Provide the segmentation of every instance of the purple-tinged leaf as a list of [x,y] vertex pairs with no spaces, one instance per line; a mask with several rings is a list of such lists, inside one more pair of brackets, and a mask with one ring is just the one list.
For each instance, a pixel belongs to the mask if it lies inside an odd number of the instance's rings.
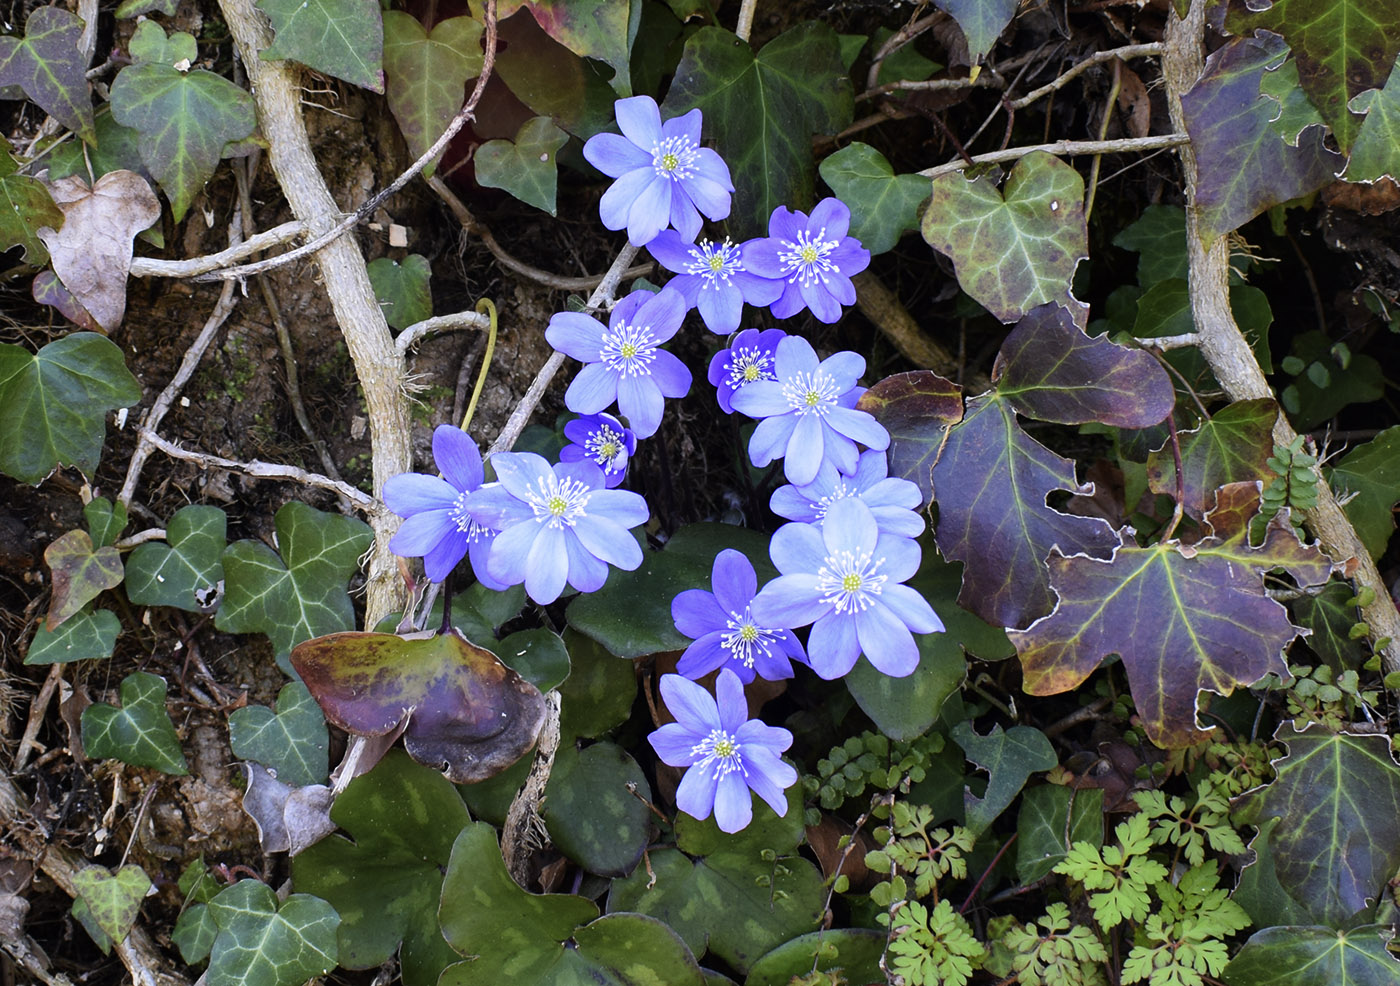
[[1226,986],[1314,986],[1324,982],[1330,986],[1396,986],[1400,981],[1400,961],[1387,950],[1387,943],[1395,936],[1392,926],[1371,924],[1338,931],[1325,927],[1276,926],[1255,932],[1220,975]]
[[919,486],[925,506],[932,500],[932,471],[947,428],[961,420],[963,413],[961,387],[927,370],[916,370],[887,377],[865,392],[858,401],[857,408],[871,414],[890,433],[891,443],[887,453],[889,461],[889,475],[913,481]]
[[[1228,404],[1195,430],[1178,434],[1182,460],[1184,509],[1198,520],[1215,500],[1215,490],[1229,483],[1273,480],[1274,473],[1267,463],[1273,448],[1272,429],[1278,415],[1278,405],[1271,399],[1258,399]],[[1176,496],[1176,472],[1173,454],[1169,443],[1149,455],[1147,467],[1149,488],[1155,493]]]
[[52,599],[45,627],[52,632],[103,591],[119,585],[123,577],[121,557],[116,548],[109,546],[95,548],[89,534],[82,530],[71,530],[54,540],[43,553],[52,575]]
[[[480,72],[484,57],[480,46],[483,24],[468,16],[451,17],[436,24],[429,33],[416,18],[399,11],[387,11],[383,17],[384,44],[383,65],[388,103],[413,157],[421,156],[441,135],[464,102],[466,82]],[[424,169],[424,177],[431,177],[435,162]]]
[[0,36],[0,87],[17,85],[42,109],[86,141],[94,139],[94,116],[85,72],[86,68],[79,42],[84,26],[82,19],[60,6],[44,5],[34,9],[27,18],[24,37]]
[[615,72],[610,84],[619,97],[632,96],[630,80],[630,55],[640,22],[640,6],[627,0],[528,0],[517,5],[503,3],[498,10],[498,18],[505,19],[517,7],[525,7],[544,31],[557,42],[578,56],[595,59],[611,66]]
[[100,325],[52,270],[44,270],[35,275],[31,285],[31,295],[36,302],[52,307],[71,322],[90,333],[105,333]]

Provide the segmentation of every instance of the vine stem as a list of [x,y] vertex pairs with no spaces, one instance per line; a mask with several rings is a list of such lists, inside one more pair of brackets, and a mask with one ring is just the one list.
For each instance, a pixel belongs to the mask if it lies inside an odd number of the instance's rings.
[[917,172],[920,176],[931,178],[962,170],[973,165],[1003,162],[1017,160],[1033,152],[1043,151],[1060,156],[1143,152],[1189,144],[1189,136],[1183,132],[1147,137],[1089,141],[1063,140],[1051,143],[1012,148],[974,155],[968,160],[959,159]]
[[735,31],[736,36],[745,41],[749,41],[753,20],[756,12],[757,0],[742,0]]

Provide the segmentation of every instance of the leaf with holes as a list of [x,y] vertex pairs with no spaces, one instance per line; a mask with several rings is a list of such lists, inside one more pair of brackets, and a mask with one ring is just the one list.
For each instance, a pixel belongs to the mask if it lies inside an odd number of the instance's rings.
[[44,556],[52,574],[52,598],[45,626],[52,632],[103,591],[119,585],[123,579],[120,555],[116,548],[109,546],[94,548],[90,535],[86,531],[75,530],[64,533],[47,547]]
[[513,141],[491,140],[478,147],[474,158],[478,183],[484,186],[504,189],[519,200],[556,216],[557,153],[569,136],[546,116],[538,116],[522,124]]
[[[467,16],[452,17],[438,22],[429,33],[418,20],[401,11],[386,11],[383,16],[384,43],[383,64],[388,104],[413,157],[418,158],[439,138],[464,102],[464,89],[467,81],[479,75],[484,57],[480,46],[483,24]],[[430,177],[435,165],[433,161],[424,170],[424,177]]]
[[222,556],[226,546],[227,515],[221,508],[190,504],[172,515],[166,530],[168,544],[149,542],[136,547],[126,561],[126,591],[131,602],[148,606],[172,606],[191,612],[209,612],[218,601],[219,584],[224,580]]
[[963,413],[962,391],[958,385],[927,370],[917,370],[893,375],[878,382],[860,397],[856,407],[873,415],[890,434],[891,442],[887,455],[889,462],[889,475],[914,482],[920,488],[924,507],[932,500],[932,472],[946,429],[961,420]]
[[975,834],[981,834],[1012,802],[1032,773],[1049,770],[1058,765],[1058,759],[1045,734],[1033,727],[1018,725],[1005,732],[996,724],[985,737],[976,733],[970,721],[964,720],[954,727],[950,735],[962,748],[968,760],[988,773],[988,783],[982,798],[965,789],[966,826]]
[[135,921],[144,898],[152,888],[152,883],[143,869],[133,863],[120,868],[115,875],[103,866],[86,866],[74,875],[73,882],[77,894],[72,908],[90,931],[96,931],[93,938],[105,954],[109,954],[111,945],[125,939]]
[[917,174],[896,174],[886,158],[878,151],[864,143],[854,142],[824,159],[819,168],[820,175],[836,196],[851,209],[849,236],[855,237],[872,255],[886,252],[894,247],[904,232],[919,228],[919,206],[930,197],[930,182]]
[[[1182,464],[1184,507],[1190,515],[1199,519],[1214,501],[1216,489],[1230,482],[1271,481],[1275,474],[1267,464],[1273,448],[1273,427],[1278,415],[1278,405],[1270,398],[1231,403],[1218,411],[1197,429],[1179,435]],[[1169,442],[1148,457],[1148,483],[1153,492],[1176,497],[1176,466]]]
[[382,68],[383,30],[379,3],[374,0],[258,0],[257,6],[272,20],[275,36],[273,44],[261,52],[262,58],[295,60],[314,70],[379,93],[384,92],[384,74]]
[[403,726],[405,748],[416,761],[444,772],[455,784],[482,781],[508,768],[533,746],[544,721],[545,705],[538,690],[500,662],[493,653],[473,644],[455,632],[411,639],[392,634],[345,632],[298,644],[290,660],[330,722],[359,736],[385,736]]
[[1324,927],[1273,927],[1257,932],[1248,940],[1220,975],[1226,986],[1316,986],[1324,983],[1330,986],[1400,986],[1400,960],[1388,951],[1387,944],[1394,936],[1393,926],[1363,925],[1342,931]]
[[712,139],[737,180],[729,226],[736,239],[765,235],[771,213],[780,206],[807,211],[812,206],[815,178],[812,135],[836,133],[851,123],[853,104],[850,79],[841,62],[839,39],[829,26],[808,20],[769,41],[757,54],[735,35],[719,27],[703,27],[688,39],[663,108],[663,117],[677,116],[699,107],[704,113],[705,134]]
[[294,986],[314,977],[322,976],[336,967],[338,956],[336,938],[340,917],[328,902],[304,893],[291,894],[280,906],[271,888],[258,880],[244,879],[220,892],[207,905],[218,931],[212,945],[207,976],[208,986]]
[[1352,149],[1345,177],[1350,181],[1376,181],[1385,176],[1400,180],[1400,62],[1391,71],[1383,89],[1366,91],[1354,97],[1348,104],[1355,112],[1366,114]]
[[7,250],[16,245],[23,247],[23,255],[27,263],[40,268],[48,263],[48,253],[38,232],[43,227],[58,229],[63,223],[63,213],[54,202],[46,186],[37,179],[18,173],[18,164],[5,148],[0,148],[0,249]]
[[114,758],[133,766],[151,767],[168,774],[183,775],[188,772],[180,741],[165,707],[167,690],[165,681],[158,676],[144,672],[134,672],[123,679],[120,688],[121,708],[98,702],[83,709],[81,721],[83,743],[88,756],[94,759]]
[[1002,191],[996,188],[991,174],[971,179],[960,173],[939,176],[933,183],[932,200],[922,219],[922,236],[934,249],[950,257],[963,290],[1004,322],[1014,322],[1035,307],[1054,301],[1079,314],[1086,308],[1070,295],[1071,283],[1079,260],[1088,256],[1083,180],[1073,168],[1046,152],[1035,152],[1020,159],[1012,168]]
[[[527,0],[519,5],[527,8],[540,27],[553,39],[580,57],[592,58],[611,66],[615,73],[610,82],[618,97],[632,96],[629,65],[632,49],[640,23],[641,6],[628,0]],[[503,4],[497,15],[502,18],[509,16],[510,4]]]
[[1159,747],[1178,748],[1200,743],[1211,733],[1196,726],[1197,700],[1202,689],[1226,695],[1269,674],[1288,675],[1281,653],[1297,634],[1284,605],[1266,595],[1263,576],[1269,569],[1282,568],[1301,586],[1321,585],[1329,578],[1333,565],[1316,547],[1299,543],[1284,510],[1273,518],[1259,547],[1248,543],[1248,526],[1259,505],[1258,483],[1238,483],[1220,488],[1215,508],[1204,516],[1207,535],[1191,545],[1172,540],[1141,548],[1125,528],[1122,545],[1109,561],[1057,553],[1050,555],[1051,584],[1059,600],[1053,612],[1025,629],[1009,632],[1021,658],[1026,692],[1039,696],[1076,689],[1100,663],[1114,653],[1121,656],[1145,733]]
[[1321,128],[1310,128],[1301,134],[1296,146],[1285,141],[1270,124],[1279,111],[1278,101],[1259,94],[1263,74],[1282,60],[1288,47],[1277,35],[1265,35],[1258,39],[1234,39],[1208,57],[1203,74],[1180,100],[1186,128],[1195,149],[1199,172],[1197,198],[1201,221],[1201,235],[1207,245],[1273,206],[1307,194],[1330,182],[1343,166],[1342,157],[1324,147]]
[[1395,530],[1394,507],[1400,499],[1400,425],[1383,431],[1370,441],[1355,447],[1339,460],[1329,474],[1329,483],[1338,495],[1352,494],[1345,504],[1344,509],[1366,548],[1377,559],[1383,554]]
[[358,569],[358,558],[368,549],[373,534],[368,526],[355,518],[323,512],[294,500],[279,509],[274,520],[281,556],[260,541],[242,540],[228,546],[222,557],[227,592],[214,621],[218,629],[231,633],[263,632],[272,640],[280,664],[285,662],[293,646],[304,640],[354,627],[356,617],[345,584]]
[[46,665],[86,659],[103,659],[111,656],[121,625],[116,615],[107,609],[96,609],[79,613],[66,620],[57,631],[50,631],[42,624],[37,628],[24,661],[25,665]]
[[59,5],[43,5],[33,9],[26,21],[24,37],[0,36],[0,86],[18,86],[43,110],[86,141],[94,139],[94,118],[86,75],[87,66],[79,45],[84,26],[82,19]]
[[972,64],[979,64],[1016,13],[1017,0],[934,0],[936,7],[953,17],[965,36]]
[[323,715],[304,684],[294,681],[284,686],[278,696],[275,712],[263,706],[248,706],[234,711],[229,717],[230,746],[235,756],[244,760],[251,760],[276,770],[278,780],[297,788],[326,781],[328,762],[328,736]]
[[431,270],[428,260],[420,254],[410,254],[400,262],[387,257],[376,258],[366,266],[376,298],[388,324],[397,331],[432,316],[432,298],[430,286]]
[[110,410],[132,406],[141,399],[141,387],[126,368],[120,348],[96,333],[77,332],[48,343],[36,355],[17,345],[0,342],[0,404],[6,408],[8,426],[0,431],[0,470],[24,483],[38,484],[58,465],[72,465],[90,476],[98,465],[105,437],[105,414]]

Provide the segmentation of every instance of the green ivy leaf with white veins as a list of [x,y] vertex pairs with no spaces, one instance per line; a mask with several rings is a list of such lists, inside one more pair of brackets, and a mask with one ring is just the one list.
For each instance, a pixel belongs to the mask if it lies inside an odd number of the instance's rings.
[[295,788],[325,782],[328,766],[328,735],[323,714],[305,686],[299,682],[293,682],[283,687],[277,699],[276,712],[262,706],[250,706],[234,711],[229,717],[230,744],[233,754],[243,760],[251,760],[276,770],[278,780]]
[[314,977],[323,976],[338,965],[337,931],[341,918],[328,902],[308,894],[292,894],[280,907],[271,888],[257,880],[245,879],[219,893],[207,906],[219,931],[212,944],[207,980],[209,986],[296,986]]
[[165,681],[158,676],[144,672],[134,672],[123,679],[120,687],[121,709],[104,703],[95,703],[83,711],[81,720],[83,744],[89,757],[95,759],[114,758],[133,766],[151,767],[168,774],[185,775],[188,771],[180,741],[165,707],[167,690]]
[[504,189],[519,200],[547,212],[552,216],[556,216],[557,165],[555,160],[557,152],[569,138],[548,116],[538,116],[523,123],[513,141],[491,140],[479,147],[475,153],[476,179],[482,186]]
[[261,53],[266,59],[293,59],[315,70],[378,93],[384,92],[384,74],[382,69],[383,27],[379,4],[374,0],[258,0],[257,6],[269,16],[274,25],[275,41]]

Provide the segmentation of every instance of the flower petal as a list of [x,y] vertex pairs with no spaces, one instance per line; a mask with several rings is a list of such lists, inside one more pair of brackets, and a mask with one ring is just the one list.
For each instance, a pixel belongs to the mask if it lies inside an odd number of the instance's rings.
[[570,558],[563,531],[545,524],[541,525],[528,554],[525,567],[525,586],[527,594],[537,603],[545,605],[557,599],[562,593],[567,582],[570,568]]
[[688,769],[682,778],[676,792],[676,804],[678,809],[699,819],[708,818],[713,810],[717,784],[716,765],[712,762],[703,766],[693,766]]
[[703,117],[701,109],[695,108],[682,115],[664,121],[661,125],[661,139],[677,137],[682,138],[692,145],[700,144]]
[[651,437],[658,428],[664,412],[664,399],[655,381],[649,376],[622,375],[617,378],[617,401],[620,412],[627,417],[630,425],[639,438]]
[[790,765],[785,763],[766,746],[744,748],[745,765],[748,770],[747,785],[782,818],[789,807],[785,789],[796,783],[798,776],[796,770]]
[[856,556],[872,552],[880,535],[869,507],[857,498],[846,498],[832,503],[828,508],[822,531],[823,542],[829,554],[848,553]]
[[797,573],[781,576],[766,584],[753,599],[752,613],[756,622],[764,626],[790,629],[805,626],[820,618],[829,608],[823,601],[817,585],[817,575],[809,573]]
[[715,729],[722,728],[715,700],[708,691],[698,684],[678,675],[662,675],[659,687],[665,706],[678,722],[702,737]]
[[652,155],[623,136],[610,133],[598,133],[588,139],[583,148],[583,154],[586,160],[605,175],[615,178],[629,171],[651,167]]
[[717,605],[725,612],[720,621],[726,620],[728,612],[742,612],[757,592],[757,578],[753,564],[743,553],[734,549],[724,549],[716,556],[712,571],[712,584]]
[[584,548],[596,557],[621,569],[630,571],[639,567],[643,559],[642,550],[630,532],[611,520],[595,515],[584,515],[577,519],[573,532]]
[[503,530],[520,522],[533,519],[533,512],[526,503],[513,495],[498,482],[484,485],[468,495],[464,502],[464,509],[468,516],[477,523],[492,530]]
[[742,830],[752,820],[752,799],[749,788],[738,771],[720,774],[715,795],[714,810],[715,821],[721,831],[732,834]]
[[519,585],[525,581],[530,550],[540,529],[539,523],[532,519],[506,528],[494,539],[487,563],[487,570],[490,577],[499,583],[509,586]]
[[876,669],[891,677],[906,677],[917,668],[919,660],[918,649],[908,629],[887,606],[877,602],[855,614],[854,621],[860,645],[867,658]]
[[507,492],[524,501],[541,486],[554,477],[553,469],[543,457],[535,453],[525,452],[499,452],[492,456],[492,464],[501,485]]
[[649,96],[641,95],[617,100],[614,109],[619,128],[627,139],[639,147],[649,150],[661,141],[662,127],[659,110],[655,100]]
[[[765,418],[759,423],[750,437],[749,450],[750,459],[755,466],[762,467],[785,454],[793,431],[796,425],[796,416],[791,414],[783,414],[778,416]],[[754,384],[743,388],[734,395],[736,397],[748,391]]]
[[822,463],[825,452],[826,434],[821,418],[815,414],[798,415],[793,434],[787,446],[784,467],[784,473],[789,482],[799,485],[811,483],[815,478]]
[[[756,307],[764,307],[770,305],[781,296],[785,283],[780,279],[758,275],[747,270],[732,272],[731,277],[740,290],[744,301]],[[747,265],[747,254],[743,260]]]
[[807,224],[807,229],[813,232],[824,229],[823,239],[840,241],[846,237],[849,228],[850,210],[845,204],[835,197],[828,197],[819,202],[813,210]]
[[854,620],[848,615],[840,615],[833,612],[815,622],[809,635],[808,644],[808,654],[812,669],[821,678],[831,680],[842,677],[849,672],[859,658],[861,649]]
[[418,513],[405,520],[390,542],[390,550],[404,557],[422,557],[435,548],[439,542],[457,530],[456,524],[447,510],[433,510]]
[[677,722],[665,724],[649,734],[648,741],[662,761],[670,766],[681,767],[688,766],[695,761],[690,752],[701,737]]
[[840,319],[842,312],[841,306],[821,282],[815,281],[810,282],[799,281],[799,288],[803,300],[816,319],[827,324],[834,323]]
[[806,523],[785,524],[774,534],[770,544],[770,556],[777,569],[784,574],[803,572],[815,574],[824,565],[827,552],[820,527]]
[[389,509],[400,516],[407,517],[426,511],[452,509],[460,491],[442,478],[415,473],[402,473],[391,477],[385,482],[382,491],[382,498]]
[[711,632],[724,628],[727,615],[714,593],[700,589],[687,589],[673,597],[671,608],[672,618],[677,630],[683,634],[696,640]]
[[695,261],[696,248],[685,240],[674,230],[663,230],[647,245],[647,249],[658,262],[669,271],[680,274],[686,273],[690,264]]
[[[731,206],[731,189],[726,189],[725,184],[700,171],[683,182],[682,187],[699,212],[715,222],[729,217]],[[721,162],[726,178],[728,173]]]
[[866,412],[837,406],[830,409],[826,418],[827,424],[835,431],[872,449],[881,450],[888,448],[890,441],[890,434],[873,416]]
[[612,231],[627,228],[629,215],[634,204],[642,193],[653,185],[665,181],[649,166],[624,172],[605,192],[599,201],[599,213],[604,226]]
[[554,349],[582,362],[591,363],[601,359],[601,349],[604,326],[597,320],[580,312],[559,312],[551,317],[545,333],[546,340]]
[[882,601],[897,618],[912,631],[920,633],[944,632],[944,624],[923,596],[913,589],[904,585],[886,585],[881,595]]
[[[726,207],[723,215],[716,215],[706,212],[709,217],[717,221],[728,217],[728,194],[735,191],[730,170],[728,166],[717,152],[709,148],[699,148],[692,166],[693,171],[699,178],[717,185],[725,194]],[[704,207],[697,198],[696,203],[704,211]]]
[[662,177],[653,175],[653,180],[642,188],[627,213],[628,242],[637,247],[645,246],[669,223],[671,214],[672,182]]
[[799,234],[806,231],[808,217],[800,211],[790,211],[786,207],[778,206],[771,215],[768,228],[770,238],[793,241],[797,240]]
[[799,313],[807,306],[799,285],[794,281],[785,282],[785,287],[781,296],[771,305],[770,309],[773,316],[778,319],[784,319],[792,317]]
[[566,390],[565,403],[568,408],[576,413],[591,414],[599,412],[612,405],[617,398],[618,374],[602,363],[590,363],[582,368]]
[[683,239],[693,243],[702,228],[703,221],[695,205],[688,196],[684,184],[671,183],[671,195],[669,203],[668,221]]
[[718,669],[730,661],[731,653],[722,646],[723,632],[716,630],[700,636],[686,649],[677,663],[676,672],[690,679],[697,679]]
[[650,327],[653,337],[657,343],[664,343],[673,337],[680,328],[688,307],[677,289],[663,288],[659,293],[641,292],[647,296],[632,321]]
[[766,418],[788,414],[792,409],[780,383],[772,380],[758,380],[744,386],[734,394],[732,400],[736,409],[753,418]]
[[482,457],[475,441],[458,427],[451,425],[440,425],[435,429],[433,437],[433,451],[435,463],[448,481],[459,490],[473,490],[482,484],[484,477]]
[[572,534],[566,531],[563,538],[568,554],[568,583],[580,592],[593,592],[601,588],[608,576],[608,564],[590,552],[581,542],[575,530]]
[[838,351],[820,362],[820,369],[831,378],[842,393],[854,386],[867,367],[863,357],[853,351]]
[[741,316],[744,299],[740,291],[733,287],[708,287],[699,292],[697,306],[705,325],[710,331],[720,335],[727,335],[738,328]]
[[673,354],[664,350],[659,350],[655,354],[651,367],[651,379],[659,393],[666,397],[677,398],[684,397],[689,391],[693,379],[688,368]]
[[467,553],[469,543],[466,535],[456,536],[449,534],[423,557],[425,575],[430,582],[441,582],[447,577]]
[[731,734],[738,730],[741,725],[748,720],[748,708],[743,685],[733,670],[725,668],[720,671],[716,681],[717,708],[722,727]]
[[781,286],[786,266],[780,256],[783,247],[777,239],[764,237],[746,241],[743,245],[743,261],[746,269],[761,277],[774,280]]
[[650,514],[650,509],[642,496],[630,491],[619,491],[598,490],[590,496],[587,515],[605,518],[625,529],[630,529],[646,522]]

